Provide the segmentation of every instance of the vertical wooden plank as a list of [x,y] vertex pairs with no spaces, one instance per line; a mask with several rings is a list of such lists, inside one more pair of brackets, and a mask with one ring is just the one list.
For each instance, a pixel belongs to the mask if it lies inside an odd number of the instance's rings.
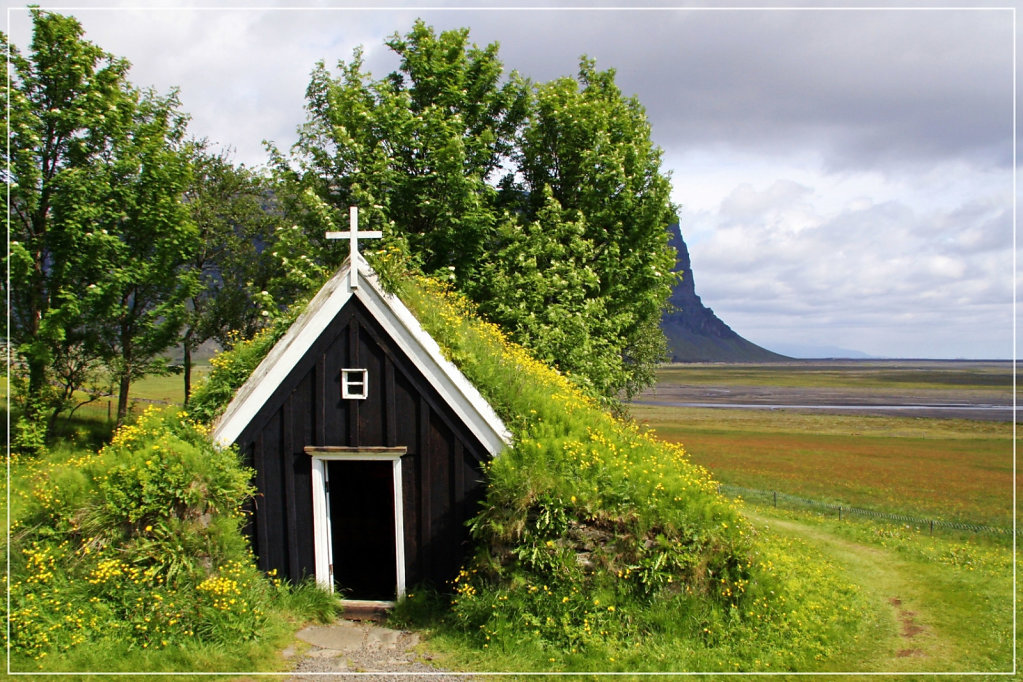
[[[292,496],[290,502],[295,511],[295,541],[298,551],[296,555],[300,577],[314,575],[315,563],[314,549],[307,539],[313,536],[313,525],[310,513],[312,502],[312,475],[310,458],[303,453],[303,446],[317,443],[317,408],[318,402],[317,389],[318,379],[316,362],[311,362],[307,370],[293,393],[291,408],[292,415],[291,458],[290,465],[293,472]],[[318,351],[311,359],[316,360],[321,356]]]
[[325,430],[326,408],[327,402],[325,373],[326,369],[325,352],[320,352],[314,370],[315,377],[314,384],[313,412],[315,424],[314,429],[315,436],[314,445],[324,445],[326,436]]
[[284,480],[281,469],[282,461],[281,411],[277,410],[269,417],[261,430],[260,439],[263,451],[264,473],[263,504],[262,513],[267,525],[266,541],[261,550],[266,559],[267,568],[277,570],[290,578],[286,554],[286,534]]
[[322,372],[323,390],[320,394],[321,405],[317,409],[323,412],[323,445],[348,445],[348,401],[341,400],[341,368],[349,366],[348,328],[340,329],[331,342],[323,348],[322,356],[323,368]]
[[268,529],[269,520],[267,516],[266,503],[266,476],[265,472],[266,464],[262,430],[258,430],[256,434],[253,450],[253,463],[256,473],[256,484],[257,492],[254,498],[254,503],[256,530],[256,546],[254,550],[258,558],[258,565],[261,570],[268,571],[272,568],[268,563],[269,559],[266,553],[269,546]]
[[325,484],[326,463],[322,458],[314,457],[311,460],[312,497],[314,550],[315,552],[313,573],[318,584],[323,588],[330,591],[334,590],[331,570],[329,520],[326,501]]
[[386,445],[390,447],[397,445],[397,435],[396,394],[394,374],[394,366],[389,356],[384,355],[384,379],[383,383],[385,395],[384,409],[386,424]]
[[421,543],[418,531],[418,513],[417,504],[418,500],[415,489],[418,479],[416,473],[416,460],[407,456],[402,458],[403,498],[405,514],[404,523],[406,574],[411,585],[423,580],[418,560],[418,549]]
[[[301,574],[299,560],[300,549],[298,541],[295,476],[294,470],[295,466],[294,419],[294,403],[293,396],[289,395],[284,404],[282,411],[281,443],[280,454],[284,477],[284,489],[282,497],[282,501],[285,506],[287,530],[286,546],[288,558],[289,574],[297,580]],[[304,453],[300,447],[297,451]]]
[[[360,400],[346,400],[349,419],[349,445],[356,447],[361,446],[361,435],[359,427],[359,414]],[[357,316],[353,316],[349,325],[349,355],[347,368],[360,368],[359,347],[359,321]]]
[[406,520],[406,559],[410,584],[414,584],[424,578],[422,562],[419,550],[424,541],[421,531],[420,519],[422,456],[418,434],[419,430],[418,401],[403,372],[400,364],[395,366],[393,391],[395,408],[395,445],[402,445],[408,447],[408,453],[403,459],[403,466],[406,478],[404,487]]
[[430,446],[431,450],[431,488],[430,492],[432,513],[431,544],[438,546],[438,551],[434,553],[431,574],[438,584],[451,577],[450,565],[457,563],[457,557],[452,555],[457,551],[458,542],[454,537],[460,534],[458,529],[453,527],[451,501],[452,490],[451,475],[453,448],[450,431],[445,428],[439,416],[435,414],[431,420]]
[[[452,484],[452,494],[451,503],[454,514],[454,524],[456,528],[463,528],[466,517],[465,472],[466,467],[464,446],[462,440],[455,435],[454,459],[451,470]],[[460,539],[453,544],[460,545]]]
[[419,422],[417,435],[420,467],[420,510],[419,519],[421,535],[420,550],[420,560],[423,571],[424,577],[428,577],[432,572],[432,563],[433,545],[431,495],[432,488],[431,461],[435,454],[431,452],[430,431],[430,407],[423,396],[419,396]]

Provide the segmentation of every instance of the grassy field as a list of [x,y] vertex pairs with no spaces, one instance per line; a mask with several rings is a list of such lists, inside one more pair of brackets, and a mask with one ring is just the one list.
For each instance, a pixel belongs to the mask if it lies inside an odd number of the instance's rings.
[[[732,661],[741,661],[741,671],[880,673],[880,680],[932,679],[926,673],[986,675],[969,679],[1001,679],[1013,666],[1013,547],[1006,537],[947,532],[931,535],[904,525],[846,521],[805,510],[777,509],[747,501],[740,508],[757,530],[759,559],[775,565],[789,592],[801,594],[800,613],[783,609],[786,626],[746,632],[723,627],[730,637],[695,646],[683,635],[690,613],[663,607],[663,623],[644,624],[642,638],[628,641],[629,647],[595,647],[584,655],[531,647],[511,636],[505,646],[481,650],[449,623],[416,623],[438,664],[465,671],[668,671],[731,670]],[[1004,526],[1011,523],[1013,424],[999,422],[725,409],[679,408],[635,405],[632,414],[664,438],[683,443],[693,461],[709,468],[717,480],[742,486],[797,494],[825,501],[906,514]],[[974,377],[963,367],[937,367],[914,375],[914,367],[832,366],[709,366],[665,368],[661,380],[702,382],[702,386],[828,386],[876,392],[905,390],[973,392],[981,401],[1005,393],[1004,366],[978,367]],[[132,390],[137,397],[180,404],[181,376],[146,379]],[[827,647],[812,648],[819,628],[833,628]],[[849,616],[841,622],[815,617],[815,611]],[[268,650],[265,668],[277,668]]]
[[1014,609],[1012,549],[1006,538],[963,534],[928,534],[902,525],[839,522],[833,516],[745,504],[742,511],[762,533],[776,539],[787,538],[806,543],[826,557],[835,571],[857,585],[865,604],[861,614],[862,629],[856,637],[818,669],[826,672],[875,673],[876,679],[905,680],[908,673],[921,673],[919,679],[931,679],[926,673],[970,673],[972,679],[999,679],[978,673],[1004,673],[1013,671]]
[[[688,408],[633,404],[632,415],[664,439],[683,443],[693,460],[711,470],[717,480],[739,486],[790,493],[839,504],[940,519],[1006,526],[1012,521],[1013,461],[1013,425],[1005,422],[815,413],[786,410],[760,410]],[[668,382],[725,386],[869,386],[874,395],[903,390],[908,384],[943,391],[949,387],[988,395],[993,384],[1006,381],[1005,366],[981,364],[971,370],[968,364],[945,368],[871,365],[837,366],[815,364],[804,366],[673,366],[660,371],[658,390]]]
[[[183,377],[179,374],[163,376],[149,376],[132,384],[129,396],[133,414],[140,414],[148,404],[164,405],[181,405],[184,399]],[[116,391],[112,396],[101,398],[78,409],[75,415],[89,419],[113,419],[116,415],[118,397]],[[192,376],[193,389],[209,372],[210,368],[209,363],[198,363],[193,367]]]

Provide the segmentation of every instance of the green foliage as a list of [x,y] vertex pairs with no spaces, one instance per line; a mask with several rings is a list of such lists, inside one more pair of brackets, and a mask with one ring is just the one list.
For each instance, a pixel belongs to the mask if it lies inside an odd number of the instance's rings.
[[208,646],[243,647],[280,632],[280,620],[301,617],[328,618],[336,612],[336,600],[306,585],[293,589],[278,580],[268,580],[256,570],[239,526],[245,521],[242,506],[251,494],[248,471],[239,466],[235,451],[214,449],[204,429],[177,416],[149,410],[134,425],[120,429],[110,444],[99,452],[59,454],[24,465],[12,495],[15,501],[11,540],[11,649],[14,668],[60,670],[63,662],[81,659],[84,651],[97,647],[119,658],[133,652],[199,650]]
[[9,156],[4,152],[9,171],[11,340],[18,359],[17,371],[26,373],[27,421],[42,421],[51,433],[58,414],[77,408],[76,390],[88,387],[91,400],[105,388],[97,384],[103,367],[112,371],[120,387],[119,418],[125,417],[130,382],[148,373],[166,370],[158,355],[174,343],[194,280],[177,270],[194,246],[195,234],[179,200],[190,175],[181,145],[185,122],[175,95],[162,96],[133,88],[126,79],[128,65],[84,39],[81,25],[74,19],[33,8],[34,32],[28,59],[12,48],[5,80],[11,105]]
[[[352,204],[360,207],[360,220],[371,229],[383,227],[407,234],[413,252],[420,255],[428,273],[452,266],[460,278],[472,278],[486,253],[486,240],[495,225],[495,188],[487,182],[499,172],[525,113],[523,83],[515,76],[502,85],[496,44],[482,49],[468,43],[468,29],[447,31],[437,35],[420,20],[404,38],[396,34],[386,43],[402,61],[399,70],[376,82],[363,70],[361,49],[356,51],[350,63],[338,62],[338,76],[334,77],[322,61],[313,72],[307,92],[308,121],[303,126],[294,152],[302,187],[314,190],[324,201],[342,210]],[[336,266],[345,255],[338,249],[325,262]],[[322,221],[312,220],[313,230],[320,231]],[[312,235],[321,244],[322,235]]]
[[191,154],[192,180],[184,198],[190,217],[198,232],[197,248],[185,267],[197,276],[200,287],[192,294],[182,341],[184,348],[185,401],[191,393],[191,353],[207,340],[214,339],[224,347],[238,337],[248,338],[261,328],[270,314],[265,301],[260,300],[276,273],[273,244],[279,217],[271,210],[268,183],[246,167],[232,164],[228,151],[212,152],[209,143],[204,140],[193,144]]
[[[597,71],[594,60],[583,57],[576,78],[562,78],[533,87],[529,118],[521,133],[514,155],[519,183],[511,185],[523,204],[517,208],[543,228],[559,232],[559,222],[578,221],[579,239],[590,244],[591,253],[572,255],[592,274],[585,300],[592,308],[573,311],[580,313],[594,343],[594,360],[576,367],[558,357],[558,367],[587,375],[604,397],[629,396],[653,382],[652,368],[666,356],[665,343],[658,325],[675,280],[675,251],[668,246],[667,226],[676,221],[669,178],[661,172],[661,150],[652,143],[650,126],[643,108],[635,97],[625,98],[615,83],[615,70]],[[546,348],[529,333],[514,333],[511,338],[545,355]],[[493,297],[477,295],[470,286],[470,295],[485,309]],[[561,217],[551,213],[552,199],[563,212]],[[491,317],[502,326],[511,320],[496,314]],[[563,284],[554,274],[550,285],[556,290]]]
[[[356,204],[366,226],[402,236],[424,272],[448,280],[480,305],[479,312],[508,330],[512,338],[563,370],[583,377],[609,403],[652,382],[652,366],[664,356],[665,344],[657,324],[673,283],[674,255],[667,242],[667,226],[674,220],[668,178],[660,172],[660,151],[651,143],[649,124],[637,100],[621,97],[612,71],[598,72],[590,60],[584,60],[577,79],[565,78],[535,86],[514,73],[504,76],[496,43],[483,48],[470,43],[468,29],[436,32],[419,20],[405,36],[393,35],[387,44],[400,59],[399,69],[379,80],[364,72],[361,50],[333,73],[321,62],[314,71],[307,92],[307,118],[290,160],[275,152],[277,172],[297,222],[308,232],[312,258],[334,267],[345,254],[323,244],[322,231],[336,212]],[[309,192],[334,211],[309,203]]]
[[31,396],[24,389],[17,391],[16,387],[18,383],[24,383],[23,378],[12,377],[11,388],[15,395],[14,406],[17,411],[12,423],[10,448],[13,454],[32,457],[41,455],[46,451],[47,421],[41,417],[45,414],[47,407],[47,402],[43,397]]
[[594,243],[586,238],[585,216],[579,211],[564,211],[547,186],[545,190],[546,200],[535,221],[523,226],[517,220],[503,224],[501,234],[502,247],[483,265],[476,296],[483,314],[497,321],[514,338],[534,349],[538,358],[561,369],[586,378],[604,395],[610,391],[617,347],[611,341],[613,330],[601,325],[608,318],[606,301],[599,297],[600,277],[592,266],[595,255]]

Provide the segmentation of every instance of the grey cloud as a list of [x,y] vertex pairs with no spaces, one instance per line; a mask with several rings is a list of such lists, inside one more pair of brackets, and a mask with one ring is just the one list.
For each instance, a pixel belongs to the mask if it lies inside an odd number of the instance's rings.
[[[213,89],[225,90],[240,116],[258,110],[269,127],[297,126],[302,120],[284,121],[301,108],[301,95],[315,60],[348,60],[354,43],[366,46],[368,66],[380,77],[395,65],[382,43],[391,33],[407,31],[417,14],[439,29],[466,26],[477,43],[500,42],[504,65],[538,81],[576,73],[579,55],[596,57],[600,68],[615,68],[623,92],[637,95],[652,119],[655,140],[668,150],[726,146],[781,156],[811,148],[831,170],[912,164],[965,156],[980,164],[1004,164],[1011,157],[1012,15],[1003,11],[864,11],[834,12],[773,10],[730,12],[683,9],[659,11],[418,11],[414,8],[383,11],[288,11],[278,8],[265,11],[145,12],[77,12],[88,24],[89,35],[102,45],[134,45],[128,54],[140,72],[176,75],[185,95],[198,88],[194,100],[215,99]],[[162,41],[152,22],[165,22],[173,40]],[[195,28],[195,38],[174,28],[184,18]]]
[[[138,85],[180,86],[184,110],[193,115],[193,132],[238,149],[238,159],[254,165],[266,159],[259,141],[267,137],[287,149],[304,118],[304,91],[314,62],[348,60],[356,43],[366,47],[366,66],[379,78],[397,65],[382,42],[394,32],[405,33],[418,15],[439,29],[467,26],[479,44],[499,41],[504,65],[538,81],[575,74],[581,53],[595,57],[599,68],[615,68],[622,91],[637,95],[648,111],[655,139],[673,159],[684,159],[673,180],[682,191],[691,183],[704,192],[687,225],[698,226],[698,238],[689,241],[698,293],[735,329],[757,341],[797,333],[808,342],[856,347],[887,355],[908,354],[912,338],[934,339],[950,355],[967,355],[962,349],[1002,347],[1014,283],[1011,262],[1012,23],[1009,11],[586,11],[421,11],[406,7],[399,10],[323,11],[79,12],[91,40],[134,63],[131,78]],[[12,12],[12,38],[26,38],[25,21]],[[692,182],[702,171],[710,181]]]
[[447,25],[465,23],[481,43],[500,39],[505,64],[539,80],[573,73],[577,56],[584,52],[598,59],[598,66],[617,68],[619,84],[627,94],[637,94],[651,116],[657,141],[664,147],[700,147],[719,143],[769,153],[786,153],[809,146],[823,153],[827,165],[835,170],[905,163],[966,155],[981,163],[1005,163],[1011,156],[1012,38],[1011,14],[1004,11],[825,12],[801,11],[711,12],[691,9],[668,12],[520,13],[441,14],[438,19]]

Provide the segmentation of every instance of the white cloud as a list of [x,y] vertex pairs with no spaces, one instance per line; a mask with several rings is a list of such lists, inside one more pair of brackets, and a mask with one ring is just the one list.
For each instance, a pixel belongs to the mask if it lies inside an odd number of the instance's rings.
[[[782,179],[759,188],[745,182],[723,198],[717,211],[705,211],[699,216],[704,225],[717,225],[713,234],[690,249],[699,295],[739,332],[781,340],[781,330],[815,330],[813,342],[850,347],[850,338],[867,338],[874,347],[861,349],[879,355],[897,355],[864,330],[882,330],[905,346],[909,355],[951,354],[957,356],[989,357],[999,347],[1004,358],[1010,345],[1012,268],[1006,197],[975,201],[946,212],[912,206],[896,199],[877,203],[863,196],[847,202],[838,210],[829,210],[823,197],[811,186]],[[910,353],[907,344],[914,338],[919,348]],[[981,313],[991,316],[983,324],[976,321]],[[959,345],[949,342],[958,333]],[[1004,241],[997,247],[996,234]]]

